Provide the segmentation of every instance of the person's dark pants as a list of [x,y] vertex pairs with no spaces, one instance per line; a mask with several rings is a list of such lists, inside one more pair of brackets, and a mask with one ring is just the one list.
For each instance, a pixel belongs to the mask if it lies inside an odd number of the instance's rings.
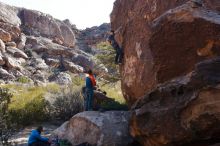
[[123,54],[122,50],[119,46],[115,48],[116,50],[115,63],[117,64],[118,63],[122,63]]
[[34,142],[34,143],[27,145],[30,146],[49,146],[51,145],[47,142],[37,141],[39,142]]
[[93,110],[93,99],[94,93],[93,89],[87,89],[86,93],[87,91],[86,96],[87,94],[86,101],[86,106],[85,110],[88,111]]

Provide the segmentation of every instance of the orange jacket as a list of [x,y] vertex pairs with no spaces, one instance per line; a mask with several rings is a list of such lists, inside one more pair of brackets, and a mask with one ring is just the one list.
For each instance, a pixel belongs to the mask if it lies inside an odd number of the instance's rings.
[[89,77],[92,83],[93,87],[97,86],[96,85],[96,81],[94,76],[93,75],[89,75]]

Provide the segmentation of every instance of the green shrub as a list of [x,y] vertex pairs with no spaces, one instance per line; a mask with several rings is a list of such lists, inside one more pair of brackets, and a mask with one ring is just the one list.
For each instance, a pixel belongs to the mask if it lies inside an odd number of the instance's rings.
[[10,119],[16,123],[18,125],[20,125],[25,126],[33,123],[40,122],[47,120],[49,117],[47,109],[47,103],[42,95],[37,96],[39,97],[31,98],[33,99],[27,102],[21,107],[11,108],[9,112],[10,112]]
[[8,115],[8,107],[11,100],[12,95],[13,94],[9,93],[8,89],[0,88],[0,144],[3,145],[7,144],[7,142],[12,133],[12,131],[10,129],[12,125],[9,120]]
[[23,76],[21,78],[20,76],[17,80],[17,82],[22,83],[28,83],[32,81],[27,77]]
[[80,91],[72,91],[67,93],[63,92],[55,97],[55,101],[50,104],[50,113],[52,118],[63,120],[68,120],[74,115],[78,113],[83,111],[83,102],[82,95],[81,97]]

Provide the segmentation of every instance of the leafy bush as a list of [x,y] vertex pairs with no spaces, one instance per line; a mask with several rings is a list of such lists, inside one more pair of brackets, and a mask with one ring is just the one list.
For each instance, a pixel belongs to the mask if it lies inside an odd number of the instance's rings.
[[44,97],[45,97],[48,92],[52,92],[55,93],[59,92],[58,86],[54,84],[50,84],[47,86],[43,87],[39,87],[23,85],[9,85],[9,84],[4,86],[9,89],[13,94],[12,101],[9,106],[9,116],[10,120],[16,124],[18,126],[25,126],[34,123],[43,121],[48,119],[49,117],[48,109],[47,108],[47,104],[48,104]]
[[12,133],[12,131],[10,129],[12,125],[11,124],[8,117],[8,107],[11,100],[12,95],[13,94],[9,93],[8,89],[0,88],[0,144],[2,145],[6,144],[8,140]]
[[17,80],[17,82],[24,83],[29,83],[31,81],[28,77],[22,76],[23,77],[19,77]]
[[68,120],[74,115],[82,111],[83,111],[83,99],[81,95],[80,91],[71,91],[66,93],[64,92],[58,95],[55,98],[54,102],[51,103],[50,108],[51,117],[55,118],[56,119],[64,120]]
[[21,107],[11,108],[10,111],[10,117],[12,121],[16,122],[16,124],[24,126],[27,125],[37,122],[45,121],[45,120],[49,118],[47,107],[47,103],[42,95],[36,96],[38,97],[33,98],[27,102]]

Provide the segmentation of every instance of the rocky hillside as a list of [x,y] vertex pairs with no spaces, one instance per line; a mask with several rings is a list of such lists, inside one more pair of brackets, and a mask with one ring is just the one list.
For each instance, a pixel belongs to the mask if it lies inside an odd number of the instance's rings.
[[[69,71],[73,73],[79,73],[86,69],[91,68],[96,64],[92,58],[91,51],[89,52],[86,50],[93,50],[90,48],[103,39],[103,37],[109,29],[109,24],[104,24],[99,27],[95,27],[84,30],[78,30],[68,19],[63,21],[58,20],[47,14],[37,11],[14,7],[0,3],[1,10],[0,11],[0,78],[1,82],[8,81],[14,81],[21,77],[26,77],[35,82],[45,82],[54,80],[54,75],[62,71]],[[69,76],[65,74],[61,74],[62,77],[68,80]]]
[[220,14],[220,0],[205,0],[201,3],[196,3],[189,0],[127,0],[117,0],[114,5],[114,9],[111,15],[111,27],[117,32],[116,36],[118,41],[124,50],[124,59],[121,68],[123,94],[134,111],[130,127],[131,133],[142,145],[147,146],[209,146],[220,142],[220,129],[219,125],[220,121],[220,107],[219,102],[220,92],[219,88],[220,78],[220,56]]

